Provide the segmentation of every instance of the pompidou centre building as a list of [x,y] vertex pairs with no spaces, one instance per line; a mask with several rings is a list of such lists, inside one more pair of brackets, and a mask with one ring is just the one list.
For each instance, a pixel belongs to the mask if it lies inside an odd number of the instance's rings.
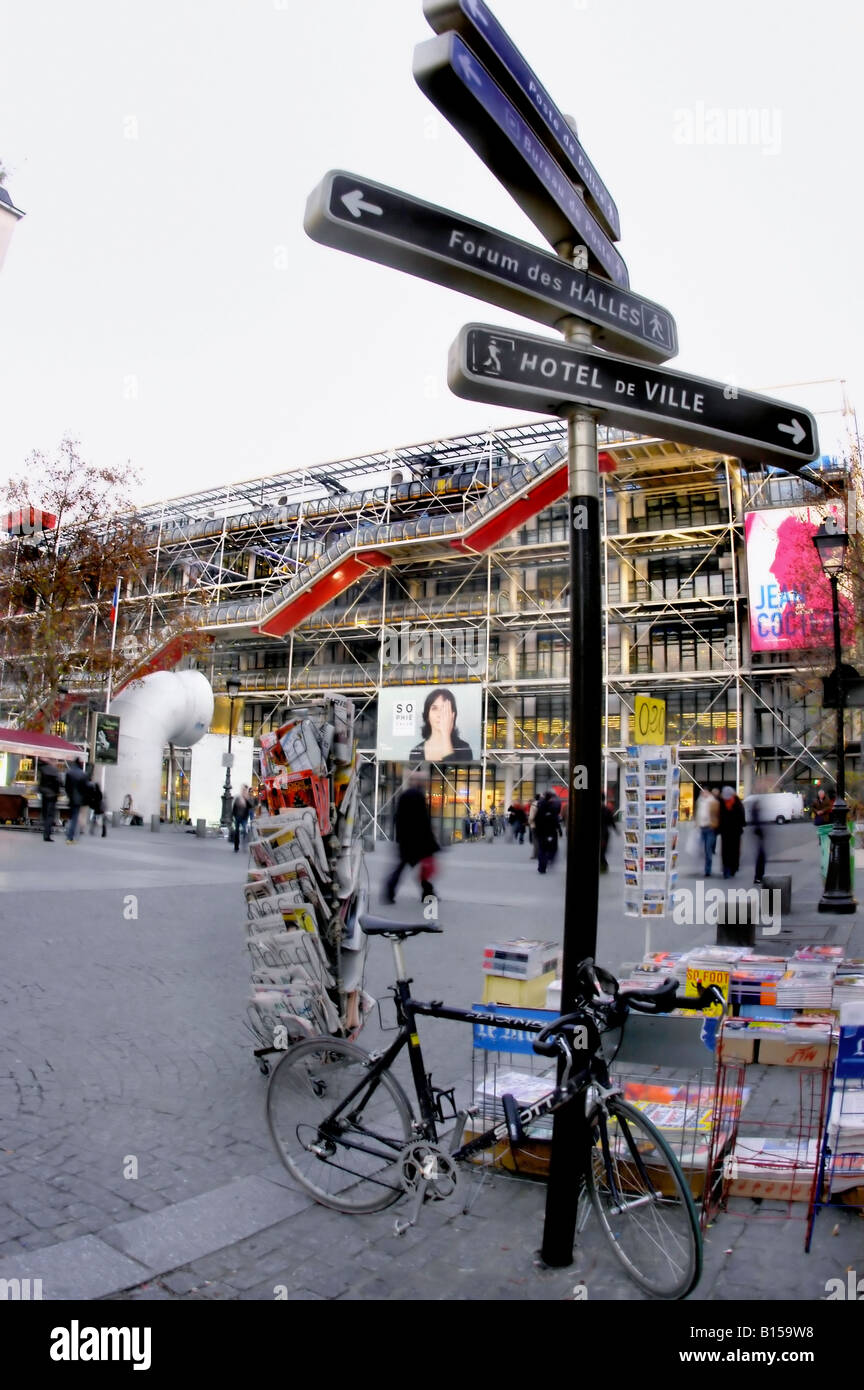
[[[235,732],[253,739],[285,722],[286,712],[331,691],[353,697],[362,763],[364,832],[369,840],[390,836],[393,799],[409,763],[427,761],[434,820],[443,842],[459,837],[467,811],[504,810],[566,780],[568,727],[569,593],[565,436],[562,422],[534,422],[485,433],[442,439],[196,493],[142,509],[151,540],[149,572],[126,582],[115,690],[151,671],[196,666],[209,678],[217,697],[212,732],[228,734],[227,681],[238,681]],[[822,708],[822,674],[829,668],[830,620],[803,592],[814,577],[800,573],[801,546],[837,497],[848,496],[849,477],[814,466],[809,478],[744,468],[736,459],[672,443],[601,430],[605,699],[602,738],[606,790],[617,803],[623,752],[632,740],[635,697],[660,695],[666,702],[666,741],[680,745],[683,816],[704,784],[802,791],[832,771],[833,716]],[[188,815],[191,760],[172,747],[163,778],[163,812],[168,820]],[[861,711],[853,711],[848,724],[850,768],[860,768]],[[59,731],[74,736],[79,711],[71,704]],[[450,739],[436,744],[442,709]]]

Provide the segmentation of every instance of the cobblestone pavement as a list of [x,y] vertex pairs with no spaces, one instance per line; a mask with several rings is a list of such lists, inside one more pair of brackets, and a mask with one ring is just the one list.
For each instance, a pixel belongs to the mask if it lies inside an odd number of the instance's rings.
[[[544,1187],[503,1177],[485,1183],[466,1216],[457,1202],[424,1208],[419,1228],[395,1240],[392,1212],[350,1219],[309,1204],[274,1159],[263,1114],[265,1082],[255,1067],[242,1021],[248,971],[243,942],[241,891],[246,862],[220,841],[126,828],[74,848],[0,830],[0,920],[4,964],[0,992],[0,1277],[43,1277],[45,1297],[373,1299],[570,1299],[580,1283],[592,1298],[632,1298],[639,1293],[619,1273],[591,1225],[571,1269],[545,1272],[533,1263],[542,1227]],[[419,938],[407,947],[419,994],[467,1003],[481,993],[481,948],[490,938],[526,934],[559,937],[563,872],[538,877],[525,848],[497,844],[458,847],[447,856],[442,886],[444,938]],[[724,1216],[708,1234],[705,1275],[695,1298],[736,1298],[746,1286],[755,1298],[819,1299],[826,1279],[843,1273],[861,1247],[861,1217],[832,1211],[819,1216],[813,1253],[804,1260],[801,1221],[755,1222],[747,1202],[744,1218]],[[603,882],[598,956],[614,968],[642,953],[641,927],[620,914],[620,877],[613,871]],[[429,1019],[423,1026],[424,1049],[437,1081],[467,1078],[472,1054],[467,1030]],[[780,847],[795,878],[795,903],[816,902],[811,828],[786,826]],[[380,995],[392,977],[389,951],[378,941],[370,952],[367,986]],[[653,923],[652,942],[658,948],[696,944],[706,931]],[[793,921],[793,946],[811,924],[832,939],[854,923],[830,925],[799,906]],[[382,852],[368,857],[374,889],[388,862]],[[371,1047],[380,1031],[373,1019],[363,1039]],[[401,902],[417,913],[405,888]]]

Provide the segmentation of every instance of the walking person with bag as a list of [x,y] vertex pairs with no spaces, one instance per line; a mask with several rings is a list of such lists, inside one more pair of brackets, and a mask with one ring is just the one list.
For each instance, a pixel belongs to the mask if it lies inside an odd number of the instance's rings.
[[394,820],[394,837],[397,848],[398,860],[395,868],[386,881],[384,895],[388,903],[394,903],[399,880],[406,866],[419,869],[421,896],[423,901],[436,896],[432,881],[436,871],[435,857],[440,848],[433,832],[425,791],[426,780],[423,772],[412,772],[407,784],[398,799]]

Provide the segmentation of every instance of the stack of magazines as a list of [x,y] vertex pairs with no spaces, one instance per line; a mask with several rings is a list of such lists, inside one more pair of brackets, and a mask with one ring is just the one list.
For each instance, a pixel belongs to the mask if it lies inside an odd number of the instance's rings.
[[781,1008],[806,1009],[830,1008],[832,1003],[835,966],[830,964],[803,962],[790,962],[789,967],[777,982],[776,991],[777,1006]]

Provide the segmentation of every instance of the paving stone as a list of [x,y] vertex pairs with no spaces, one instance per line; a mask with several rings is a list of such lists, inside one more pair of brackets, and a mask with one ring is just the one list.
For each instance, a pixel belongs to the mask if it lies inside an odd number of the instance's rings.
[[180,1295],[184,1295],[197,1288],[200,1281],[188,1272],[179,1270],[161,1277],[159,1283],[173,1293]]
[[43,1296],[46,1300],[93,1299],[122,1288],[139,1285],[148,1275],[147,1267],[140,1262],[127,1257],[94,1236],[88,1235],[64,1243],[0,1260],[0,1278],[38,1278],[42,1280]]
[[285,1217],[296,1211],[302,1200],[262,1179],[250,1177],[198,1197],[191,1198],[160,1211],[135,1218],[102,1232],[103,1239],[152,1267],[160,1269],[175,1268],[241,1240],[262,1226]]

